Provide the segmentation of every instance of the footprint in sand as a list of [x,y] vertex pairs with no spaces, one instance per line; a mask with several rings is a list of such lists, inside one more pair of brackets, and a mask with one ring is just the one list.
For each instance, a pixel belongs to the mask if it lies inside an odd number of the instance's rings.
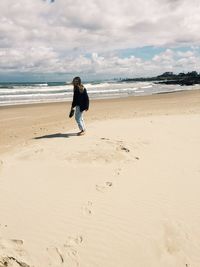
[[19,252],[23,251],[22,244],[23,246],[23,240],[13,239],[0,239],[0,249],[5,250],[3,251],[7,251],[11,250]]
[[55,247],[50,247],[46,249],[48,254],[48,265],[51,266],[58,266],[64,263],[64,259],[62,254],[59,248]]
[[102,137],[101,140],[111,140],[108,138]]
[[68,239],[64,245],[66,255],[67,259],[68,266],[74,267],[75,266],[79,266],[80,259],[79,258],[78,251],[78,247],[83,241],[83,237],[80,235],[75,238],[71,237],[68,237]]
[[[7,227],[7,225],[4,225],[0,224],[0,227]],[[0,245],[0,247],[1,247],[1,246]]]
[[66,242],[65,245],[65,246],[69,247],[67,246],[71,247],[76,245],[80,245],[83,241],[83,237],[80,235],[75,236],[77,237],[72,237],[70,236],[68,237]]
[[177,225],[170,223],[165,223],[164,226],[164,245],[167,252],[172,255],[180,251],[182,242],[182,236],[181,229],[179,229],[178,225]]
[[[2,267],[8,266],[6,267],[12,267],[16,266],[17,263],[18,266],[25,267],[29,267],[31,266],[22,261],[20,261],[14,257],[10,256],[6,256],[8,257],[2,257],[4,258],[0,259],[0,264],[2,264],[3,264]],[[14,263],[15,265],[12,264]],[[0,267],[2,266],[0,265]]]
[[179,262],[179,266],[182,266],[189,267],[189,258],[185,255],[184,251],[185,243],[186,245],[189,238],[189,234],[188,236],[187,231],[180,222],[175,222],[166,220],[163,225],[163,232],[161,236],[156,242],[156,254],[163,263],[163,259],[166,263],[166,261],[170,260],[171,264],[170,266],[177,266],[177,262]]
[[2,169],[3,165],[3,161],[1,159],[0,161],[0,171]]
[[123,151],[128,152],[126,153],[131,152],[129,151],[131,150],[126,147],[122,145],[120,145],[119,148]]
[[115,140],[115,144],[117,144],[117,150],[120,150],[125,152],[128,153],[130,152],[130,149],[125,146],[123,141],[121,140]]
[[42,153],[44,149],[42,148],[36,150],[33,152],[38,153]]
[[58,266],[63,266],[63,264],[68,264],[65,266],[76,267],[80,265],[79,263],[80,261],[78,253],[78,247],[83,241],[83,237],[80,235],[76,236],[78,237],[73,237],[69,236],[66,241],[65,244],[59,247],[53,247],[47,248],[48,258],[48,265],[53,267]]
[[120,150],[122,150],[126,152],[130,152],[130,149],[126,148],[124,145],[123,141],[121,140],[113,140],[113,141],[108,138],[103,137],[103,138],[100,139],[108,142],[107,143],[117,146],[116,148]]
[[31,265],[26,263],[27,255],[23,247],[23,242],[22,240],[12,239],[10,240],[0,239],[0,253],[1,251],[0,258],[0,266],[3,267],[7,266],[8,267],[20,266],[23,267],[30,267]]
[[100,192],[106,192],[109,188],[113,186],[113,183],[109,181],[105,182],[104,184],[100,185],[96,185],[96,190]]
[[87,204],[82,207],[82,212],[83,210],[84,215],[91,215],[92,213],[92,204],[94,204],[90,201],[88,201]]
[[117,168],[113,171],[115,172],[115,176],[119,176],[121,173],[122,169],[121,168]]

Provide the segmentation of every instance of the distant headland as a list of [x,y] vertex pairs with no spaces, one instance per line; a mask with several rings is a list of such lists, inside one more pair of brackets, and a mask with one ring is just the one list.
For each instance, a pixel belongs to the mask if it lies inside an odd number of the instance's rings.
[[152,77],[142,78],[130,78],[120,79],[120,81],[132,82],[133,81],[152,81],[156,83],[165,84],[173,84],[171,85],[178,84],[183,86],[186,85],[191,85],[200,84],[200,73],[195,72],[197,71],[191,71],[193,72],[184,73],[182,72],[178,74],[174,74],[173,72],[166,72],[158,76]]

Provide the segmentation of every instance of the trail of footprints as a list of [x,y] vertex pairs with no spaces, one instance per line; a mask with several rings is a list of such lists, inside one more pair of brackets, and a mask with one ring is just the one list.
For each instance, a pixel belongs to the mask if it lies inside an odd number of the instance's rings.
[[[48,266],[56,267],[59,266],[65,266],[76,267],[80,266],[80,262],[78,250],[80,245],[83,243],[83,236],[79,235],[75,237],[68,237],[65,243],[58,247],[51,247],[45,248],[48,256]],[[23,248],[23,240],[12,240],[8,241],[8,247],[2,243],[0,238],[0,250],[4,249],[6,251],[2,254],[0,254],[0,267],[32,267],[34,265],[28,264],[21,259],[25,252]],[[104,193],[109,192],[113,185],[113,181],[106,181],[102,183],[95,185],[95,190],[100,193]],[[84,215],[91,216],[93,213],[93,201],[89,201],[82,206],[82,211]],[[116,150],[124,151],[124,153],[129,153],[130,149],[124,146],[122,141],[116,141],[115,146],[117,142]],[[122,170],[119,166],[115,171],[114,176],[119,176]],[[108,138],[102,138],[100,139],[112,145],[114,143]],[[34,152],[36,153],[40,153],[44,150],[39,149]],[[0,161],[0,165],[4,165],[2,161]]]
[[[50,247],[46,248],[47,255],[48,259],[48,266],[56,267],[57,266],[65,266],[76,267],[80,266],[80,262],[78,250],[80,245],[83,243],[83,236],[79,235],[75,237],[71,236],[67,238],[66,242],[58,247]],[[34,265],[28,264],[21,259],[25,252],[23,246],[23,240],[9,240],[7,246],[3,244],[0,239],[0,249],[4,248],[6,252],[0,255],[0,267],[32,267]],[[113,181],[106,181],[95,185],[95,189],[97,192],[104,193],[109,191],[113,186]],[[89,216],[93,214],[93,201],[89,201],[84,205],[82,206],[82,210],[83,214]],[[122,145],[120,140],[118,148],[127,153],[131,151]],[[119,176],[121,172],[121,168],[116,168],[114,175]],[[109,138],[101,138],[102,140],[110,142]],[[44,150],[39,149],[34,152],[36,153],[40,153]],[[3,165],[3,161],[0,161],[0,164]]]
[[[109,191],[113,186],[113,182],[111,181],[104,181],[104,182],[100,184],[96,184],[95,186],[95,190],[98,192],[103,193],[109,192]],[[83,204],[82,210],[84,215],[92,215],[93,211],[92,210],[93,206],[93,202],[92,201],[88,201],[84,206]],[[114,175],[115,176],[119,176],[121,173],[122,169],[123,168],[119,167],[115,170]],[[127,148],[123,146],[120,146],[122,150],[124,150],[125,152],[129,152],[131,151]],[[110,139],[106,138],[101,138],[101,140],[110,141]],[[119,141],[120,143],[123,141]]]
[[[78,248],[83,241],[83,236],[79,235],[75,237],[69,236],[66,240],[66,242],[58,247],[50,247],[46,248],[47,255],[48,261],[48,266],[56,267],[63,266],[78,267],[80,264]],[[22,240],[4,240],[0,239],[0,267],[33,267],[30,260],[24,249]]]
[[[80,245],[83,243],[83,237],[80,235],[76,237],[69,237],[64,245],[60,247],[56,247],[46,248],[49,253],[50,257],[49,262],[50,262],[49,266],[54,266],[52,267],[64,265],[67,263],[67,266],[73,267],[76,266],[80,266],[80,262],[78,250]],[[113,186],[113,182],[111,181],[106,181],[98,185],[97,183],[95,186],[95,190],[101,193],[105,193],[109,191]],[[82,207],[82,209],[83,215],[87,216],[91,216],[93,213],[93,202],[91,201],[87,201]],[[115,171],[114,175],[118,177],[121,173],[122,168],[118,167]],[[130,151],[126,148],[121,148],[125,150],[124,151],[128,152]]]
[[[130,150],[122,140],[112,140],[108,138],[102,137],[92,146],[88,148],[88,147],[84,149],[84,148],[78,151],[74,151],[73,153],[67,154],[66,153],[65,159],[68,161],[80,161],[88,163],[88,162],[103,163],[101,162],[107,163],[118,162],[122,162],[126,161],[127,162],[132,160],[132,156],[130,152],[132,152]],[[102,143],[104,143],[103,147]]]
[[[54,267],[65,266],[76,267],[80,266],[80,261],[79,250],[84,240],[82,235],[75,236],[71,236],[67,237],[65,243],[58,246],[54,246],[46,248],[46,250],[48,261],[48,267]],[[12,239],[10,240],[4,240],[0,238],[0,267],[35,267],[30,262],[29,258],[24,248],[24,244],[23,240]],[[183,232],[178,229],[180,227],[175,226],[170,223],[166,223],[164,226],[163,236],[161,237],[163,241],[162,243],[163,245],[156,248],[160,256],[168,254],[171,256],[177,253],[181,250],[181,244],[179,240],[179,235]],[[104,193],[108,192],[112,189],[113,185],[113,181],[104,181],[103,183],[95,185],[95,190],[100,193]],[[93,206],[94,206],[92,201],[87,201],[82,207],[82,211],[83,215],[87,216],[91,216],[93,213]],[[122,141],[116,141],[118,145],[116,150],[120,150],[126,153],[130,152],[129,148],[125,147]],[[114,172],[114,176],[117,177],[121,175],[122,169],[121,167],[117,167]],[[104,141],[113,144],[108,138],[100,138]],[[182,267],[190,267],[189,263],[185,263]],[[40,153],[44,150],[39,149],[34,152],[36,153]],[[0,159],[0,168],[2,167],[4,162]],[[135,160],[139,160],[139,157],[135,157]]]
[[[71,236],[67,237],[65,243],[58,246],[53,246],[46,248],[46,250],[48,261],[48,265],[46,266],[53,267],[67,266],[74,267],[80,267],[80,257],[79,253],[80,247],[83,244],[84,240],[82,235],[78,235],[76,236]],[[22,240],[0,240],[0,267],[34,267],[29,261],[24,249]],[[178,254],[181,249],[181,244],[179,240],[179,236],[181,232],[181,230],[179,234],[179,229],[170,223],[166,223],[164,226],[163,236],[161,237],[163,241],[161,247],[156,245],[156,250],[162,259],[162,255],[170,255]],[[100,193],[106,193],[110,191],[113,186],[113,181],[105,181],[100,184],[95,184],[95,190]],[[88,216],[93,216],[93,207],[94,205],[92,201],[87,201],[82,207],[82,211],[83,215]],[[123,145],[122,141],[118,141],[119,145],[118,148],[127,153],[131,150]],[[114,177],[117,177],[121,175],[122,169],[121,167],[117,167],[114,172]],[[185,259],[186,264],[183,264],[183,267],[190,267],[190,266]],[[107,138],[100,138],[107,142],[111,141]],[[4,164],[2,160],[0,162],[0,166]],[[139,160],[139,157],[135,157],[136,160]],[[40,150],[35,152],[41,152]]]

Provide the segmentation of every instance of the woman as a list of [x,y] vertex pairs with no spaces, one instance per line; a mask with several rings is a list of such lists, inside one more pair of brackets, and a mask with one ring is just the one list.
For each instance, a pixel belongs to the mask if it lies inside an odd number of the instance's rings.
[[76,108],[75,113],[75,119],[77,123],[80,130],[81,131],[77,134],[80,135],[84,135],[86,130],[84,121],[83,116],[83,112],[88,110],[89,108],[89,99],[86,88],[84,88],[83,83],[82,85],[80,77],[75,77],[72,82],[72,83],[74,87],[73,101],[72,102],[71,110],[75,108]]

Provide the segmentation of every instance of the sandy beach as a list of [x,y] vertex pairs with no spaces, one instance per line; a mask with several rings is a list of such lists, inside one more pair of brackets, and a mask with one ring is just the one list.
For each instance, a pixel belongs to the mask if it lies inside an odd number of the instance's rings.
[[57,266],[107,267],[200,267],[200,158],[200,90],[189,91],[116,99],[92,100],[89,111],[84,114],[88,132],[83,136],[75,136],[78,129],[73,119],[68,118],[70,103],[61,103],[26,105],[0,108],[0,121],[1,125],[0,140],[0,267],[8,266],[37,267]]

